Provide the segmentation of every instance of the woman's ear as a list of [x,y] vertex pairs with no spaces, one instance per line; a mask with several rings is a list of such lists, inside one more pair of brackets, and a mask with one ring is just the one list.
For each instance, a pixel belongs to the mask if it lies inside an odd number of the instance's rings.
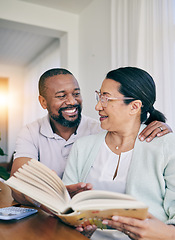
[[130,113],[132,114],[136,114],[137,113],[141,110],[142,104],[143,103],[139,100],[134,100],[136,101],[132,101],[131,104],[131,109]]
[[47,102],[45,98],[43,96],[39,95],[38,99],[39,97],[39,101],[43,109],[47,109]]

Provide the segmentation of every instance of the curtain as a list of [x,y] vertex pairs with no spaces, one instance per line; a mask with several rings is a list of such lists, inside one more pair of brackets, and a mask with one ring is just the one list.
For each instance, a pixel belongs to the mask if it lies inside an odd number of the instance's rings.
[[167,123],[175,130],[175,107],[173,103],[175,101],[174,97],[175,87],[175,15],[175,0],[111,0],[111,46],[112,68],[117,68],[123,66],[135,66],[143,69],[150,73],[156,83],[157,95],[157,99],[155,104],[155,108],[164,113],[167,119]]

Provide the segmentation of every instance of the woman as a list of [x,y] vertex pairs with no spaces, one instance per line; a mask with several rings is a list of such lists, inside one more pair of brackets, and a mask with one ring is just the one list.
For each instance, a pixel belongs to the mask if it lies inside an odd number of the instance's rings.
[[[140,132],[151,121],[156,120],[165,122],[165,116],[154,108],[156,96],[155,84],[151,76],[143,70],[133,67],[126,67],[110,71],[103,82],[101,87],[100,92],[96,92],[97,96],[97,101],[96,109],[99,113],[101,126],[106,132],[91,136],[85,137],[77,141],[73,147],[70,156],[63,179],[66,184],[71,184],[79,182],[90,182],[94,189],[101,189],[130,194],[137,199],[146,203],[149,207],[149,211],[152,215],[148,215],[147,221],[125,218],[114,216],[112,221],[104,220],[104,223],[120,231],[108,230],[104,231],[96,230],[91,239],[137,239],[152,240],[154,239],[165,240],[175,239],[175,208],[175,138],[174,134],[168,134],[160,138],[156,138],[150,143],[138,141],[138,136]],[[91,230],[92,227],[88,226],[84,231]],[[80,231],[84,229],[79,228]]]

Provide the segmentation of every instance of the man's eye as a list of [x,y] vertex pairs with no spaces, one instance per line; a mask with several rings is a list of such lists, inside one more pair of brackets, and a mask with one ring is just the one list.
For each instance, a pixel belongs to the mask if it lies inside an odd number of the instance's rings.
[[66,95],[61,95],[63,96],[57,96],[55,97],[61,100],[65,99],[66,97]]
[[75,97],[79,97],[80,96],[80,92],[76,92],[78,93],[74,93],[73,96]]

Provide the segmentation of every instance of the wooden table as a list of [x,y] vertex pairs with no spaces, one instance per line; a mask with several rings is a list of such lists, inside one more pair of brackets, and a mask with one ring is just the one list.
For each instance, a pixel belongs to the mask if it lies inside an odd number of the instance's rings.
[[[39,209],[39,212],[36,214],[20,220],[14,221],[0,221],[0,239],[3,240],[58,240],[56,239],[63,240],[85,240],[89,238],[87,238],[72,228],[66,225],[61,222],[56,218],[50,215]],[[0,195],[0,208],[14,205],[13,197],[12,199],[11,195],[11,191],[9,187],[4,184],[0,182],[0,189],[1,187]]]

